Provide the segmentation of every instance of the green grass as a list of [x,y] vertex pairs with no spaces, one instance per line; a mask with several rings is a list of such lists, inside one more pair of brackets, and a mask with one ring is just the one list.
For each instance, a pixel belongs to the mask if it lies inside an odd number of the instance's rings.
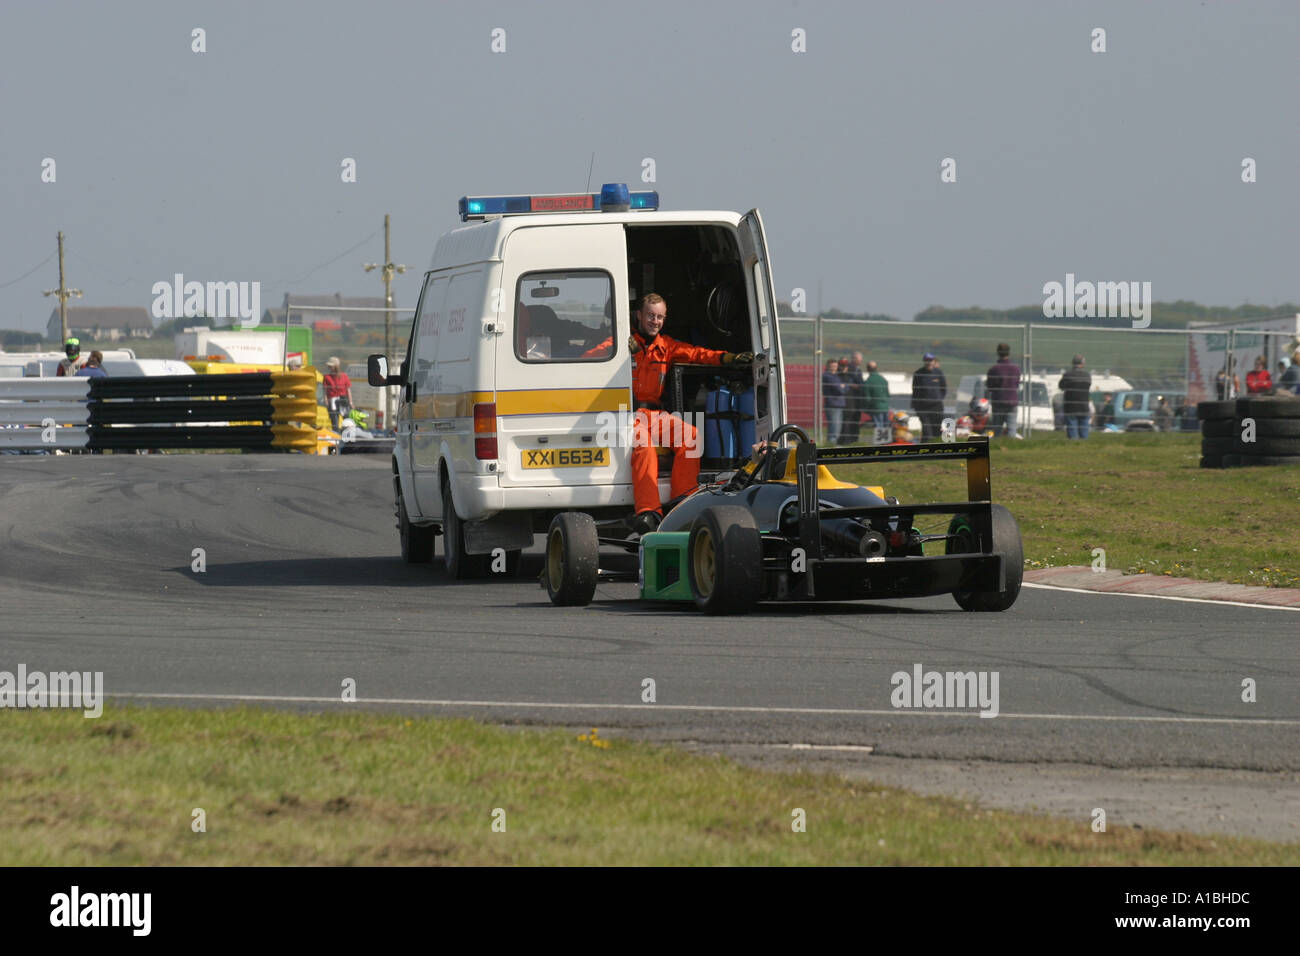
[[[196,710],[109,707],[98,721],[72,711],[4,711],[0,720],[0,865],[465,864],[1020,864],[1297,865],[1300,846],[1117,827],[1094,834],[1088,817],[1073,820],[978,809],[957,800],[922,797],[831,776],[758,771],[728,761],[617,739],[595,746],[563,731],[513,731],[462,720],[402,717],[364,712],[306,715],[250,709]],[[807,833],[792,832],[792,809],[806,811]],[[192,832],[193,808],[206,811],[206,832]],[[491,831],[493,809],[505,810],[505,833]]]
[[[1085,442],[1071,442],[1058,434],[1038,435],[1025,441],[994,440],[991,471],[993,500],[1008,507],[1017,518],[1024,542],[1027,568],[1092,564],[1094,548],[1104,548],[1106,567],[1129,572],[1143,572],[1234,583],[1300,588],[1300,563],[1295,508],[1300,496],[1300,467],[1286,466],[1209,470],[1199,468],[1199,434],[1148,434],[1093,435]],[[837,477],[869,484],[881,484],[904,502],[966,500],[965,475],[963,465],[925,463],[845,467]]]

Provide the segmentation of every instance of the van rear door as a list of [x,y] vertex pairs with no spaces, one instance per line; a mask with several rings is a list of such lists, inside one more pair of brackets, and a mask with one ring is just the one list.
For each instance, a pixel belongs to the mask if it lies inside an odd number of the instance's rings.
[[[738,238],[750,293],[757,308],[759,340],[753,350],[767,352],[773,370],[778,373],[769,376],[767,384],[770,390],[768,410],[759,410],[760,416],[765,412],[772,417],[773,428],[786,422],[787,411],[782,376],[779,372],[782,361],[777,324],[778,313],[772,281],[771,264],[760,212],[754,208],[742,217],[738,230]],[[764,437],[761,428],[759,438]]]
[[521,226],[510,232],[503,253],[502,291],[497,327],[504,331],[497,339],[496,410],[502,487],[630,484],[631,476],[625,428],[631,408],[631,364],[626,342],[629,335],[626,237],[622,224],[593,222],[589,224]]

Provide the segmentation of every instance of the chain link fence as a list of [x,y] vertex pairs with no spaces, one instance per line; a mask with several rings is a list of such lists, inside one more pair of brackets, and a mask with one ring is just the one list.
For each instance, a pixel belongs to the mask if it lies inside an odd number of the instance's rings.
[[[1300,346],[1300,315],[1252,322],[1255,327],[1207,326],[1188,329],[1103,328],[1045,322],[1020,324],[913,322],[787,317],[780,320],[788,419],[825,440],[827,418],[821,379],[829,361],[862,356],[863,364],[874,360],[890,386],[891,410],[912,410],[911,380],[926,353],[934,354],[947,382],[943,414],[957,419],[967,413],[971,399],[984,396],[983,381],[997,358],[997,346],[1004,342],[1023,373],[1018,420],[1022,437],[1063,428],[1063,397],[1059,380],[1078,355],[1091,375],[1095,427],[1196,431],[1195,404],[1217,396],[1225,380],[1230,397],[1246,393],[1259,359],[1276,389]],[[862,441],[871,441],[871,429],[864,425],[860,432]],[[844,415],[851,420],[862,416],[850,406]]]

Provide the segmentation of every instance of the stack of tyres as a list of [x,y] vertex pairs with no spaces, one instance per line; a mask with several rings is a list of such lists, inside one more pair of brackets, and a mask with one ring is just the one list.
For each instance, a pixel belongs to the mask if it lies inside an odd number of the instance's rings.
[[1228,400],[1200,402],[1197,407],[1202,436],[1201,468],[1213,468],[1264,465],[1287,465],[1300,464],[1300,400],[1292,396],[1278,395],[1274,396],[1255,396]]
[[1200,464],[1201,468],[1216,468],[1235,467],[1241,465],[1240,434],[1236,418],[1236,400],[1204,401],[1197,404],[1197,415],[1201,426],[1202,446]]
[[1300,465],[1300,398],[1288,395],[1242,397],[1236,400],[1237,434],[1242,464],[1247,466],[1260,465]]

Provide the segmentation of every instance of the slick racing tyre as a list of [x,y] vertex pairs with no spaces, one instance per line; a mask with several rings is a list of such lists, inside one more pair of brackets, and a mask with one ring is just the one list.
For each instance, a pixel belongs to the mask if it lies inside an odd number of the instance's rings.
[[[955,590],[953,596],[960,608],[969,611],[1002,611],[1011,607],[1018,598],[1023,578],[1023,545],[1016,520],[1004,506],[993,504],[992,508],[992,526],[993,552],[1001,556],[1005,570],[1005,588],[1000,591]],[[953,517],[948,530],[950,537],[946,548],[948,554],[976,552],[978,548],[969,518],[963,514]]]
[[552,603],[558,606],[587,606],[593,598],[598,581],[599,543],[595,522],[589,514],[578,512],[563,512],[554,517],[548,530],[543,580]]
[[744,614],[749,612],[761,597],[762,579],[762,541],[752,514],[747,509],[735,506],[708,507],[697,516],[691,526],[687,552],[689,582],[696,605],[707,614]]

